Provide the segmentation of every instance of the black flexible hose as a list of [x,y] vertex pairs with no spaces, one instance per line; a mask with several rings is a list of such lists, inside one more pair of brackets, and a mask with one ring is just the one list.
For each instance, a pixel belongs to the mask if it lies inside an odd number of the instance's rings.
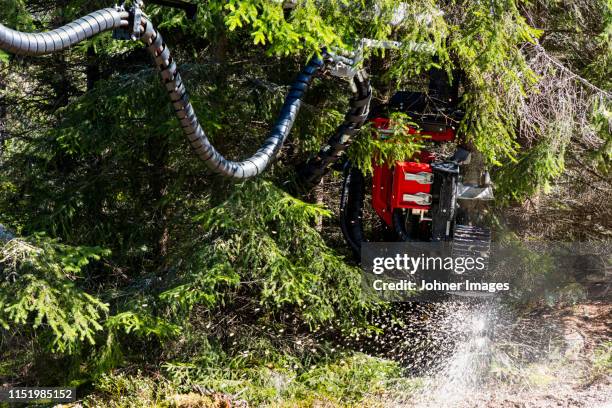
[[363,221],[363,207],[365,196],[365,182],[363,173],[356,167],[347,162],[344,167],[344,179],[342,189],[340,204],[340,225],[343,235],[350,246],[356,258],[359,258],[361,253],[361,245],[364,240]]
[[319,184],[322,178],[327,172],[342,156],[348,148],[359,131],[368,118],[372,95],[372,91],[368,75],[365,70],[360,70],[352,80],[352,86],[353,96],[350,102],[350,109],[343,122],[316,155],[298,168],[298,174],[300,187],[304,190],[308,190]]
[[261,147],[252,157],[240,162],[230,161],[223,157],[210,142],[200,124],[196,114],[190,102],[183,82],[168,48],[159,32],[155,29],[150,21],[144,18],[142,40],[147,46],[150,53],[154,58],[156,65],[161,70],[161,76],[185,135],[198,155],[212,171],[222,175],[238,179],[250,178],[263,172],[280,150],[291,130],[301,106],[303,96],[314,76],[324,65],[323,61],[316,57],[312,59],[297,77],[291,87],[280,113],[279,117],[270,134]]
[[[303,96],[314,76],[324,65],[321,59],[313,58],[297,77],[292,85],[276,122],[269,136],[253,156],[241,162],[229,161],[218,152],[210,142],[200,124],[174,60],[161,35],[147,18],[141,18],[141,40],[145,43],[157,66],[185,135],[198,155],[213,172],[237,179],[243,179],[253,177],[263,172],[269,165],[277,154],[289,135],[301,106]],[[23,33],[8,28],[0,24],[0,49],[20,55],[43,55],[63,50],[105,31],[128,27],[134,16],[120,8],[108,8],[94,12],[58,29],[42,33]],[[352,88],[354,95],[350,102],[351,108],[343,123],[316,156],[305,164],[299,173],[302,186],[309,188],[319,183],[324,174],[341,156],[368,117],[372,93],[367,73],[361,69],[353,79]]]
[[[198,155],[213,172],[237,179],[243,179],[253,177],[263,172],[280,150],[291,130],[301,106],[303,96],[314,76],[325,65],[321,59],[313,58],[297,77],[292,85],[276,122],[269,136],[253,156],[241,162],[230,161],[223,157],[210,142],[200,124],[189,98],[184,84],[168,48],[161,35],[147,18],[141,18],[141,40],[145,43],[157,66],[185,135]],[[0,49],[20,55],[41,55],[60,51],[102,32],[127,27],[132,17],[129,12],[118,9],[109,8],[94,12],[67,25],[45,33],[22,33],[0,25]]]

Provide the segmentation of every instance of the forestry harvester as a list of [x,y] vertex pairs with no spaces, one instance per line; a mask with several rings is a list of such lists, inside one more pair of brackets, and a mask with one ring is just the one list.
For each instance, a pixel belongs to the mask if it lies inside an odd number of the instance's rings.
[[[401,161],[373,164],[373,175],[367,184],[365,175],[348,161],[344,168],[344,179],[341,200],[341,227],[346,240],[357,255],[360,251],[361,243],[372,239],[368,234],[365,200],[369,196],[370,208],[384,225],[383,229],[387,232],[385,240],[431,242],[452,241],[453,256],[490,252],[490,231],[482,226],[483,222],[477,213],[484,207],[477,202],[493,200],[493,191],[488,173],[470,167],[471,153],[458,137],[456,130],[463,114],[458,107],[458,83],[451,87],[446,73],[433,68],[430,72],[430,83],[427,93],[398,91],[388,103],[373,111],[370,120],[375,130],[371,136],[384,140],[393,125],[390,114],[394,112],[406,113],[413,123],[405,132],[414,139],[427,146],[418,153]],[[466,176],[476,171],[477,176],[471,175],[472,183],[467,183]],[[448,154],[448,147],[455,149]]]
[[[226,159],[209,141],[193,107],[175,61],[161,35],[144,12],[142,0],[135,0],[130,3],[96,11],[67,25],[51,31],[39,33],[18,32],[0,24],[0,49],[13,54],[35,56],[58,52],[105,31],[113,31],[114,39],[143,42],[153,58],[183,131],[194,151],[212,172],[234,179],[244,179],[260,175],[277,155],[290,132],[301,106],[303,96],[315,75],[326,73],[347,79],[351,90],[350,109],[344,120],[317,155],[299,167],[299,180],[302,190],[307,190],[320,182],[329,168],[341,166],[345,167],[341,203],[341,227],[347,241],[356,253],[360,252],[361,243],[370,239],[364,232],[364,211],[367,195],[371,195],[371,207],[389,231],[393,232],[391,239],[401,241],[454,241],[453,251],[471,251],[476,247],[480,250],[488,249],[490,238],[488,230],[472,225],[465,203],[474,200],[488,200],[492,198],[492,190],[486,174],[480,183],[464,184],[463,170],[470,158],[470,153],[457,139],[457,124],[461,118],[458,102],[458,80],[452,87],[445,74],[437,70],[431,71],[429,91],[424,93],[399,92],[385,105],[371,110],[372,92],[367,72],[361,66],[361,50],[365,47],[398,48],[400,43],[369,40],[362,40],[356,51],[324,50],[306,64],[291,86],[277,120],[268,137],[252,156],[240,162]],[[378,131],[372,137],[384,138],[391,124],[388,114],[393,111],[406,113],[415,123],[408,131],[416,138],[431,145],[432,149],[393,163],[375,164],[371,185],[366,186],[366,177],[346,159],[345,151],[367,121]],[[198,13],[194,4],[176,0],[157,0],[150,3],[182,8],[192,18]],[[442,144],[459,145],[455,153],[447,156],[435,151]],[[292,2],[286,2],[286,12],[291,12]]]

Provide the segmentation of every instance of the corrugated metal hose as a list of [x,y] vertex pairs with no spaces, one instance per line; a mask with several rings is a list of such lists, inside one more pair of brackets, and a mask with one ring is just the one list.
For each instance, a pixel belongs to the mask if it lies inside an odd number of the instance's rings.
[[[291,86],[277,120],[268,137],[257,151],[249,158],[239,162],[229,160],[216,150],[205,134],[191,103],[181,76],[167,46],[162,37],[147,17],[141,16],[139,31],[135,37],[145,44],[161,74],[161,78],[185,135],[198,156],[215,173],[235,179],[245,179],[259,175],[266,169],[277,155],[289,135],[302,104],[302,99],[314,76],[325,67],[324,61],[316,57],[311,59],[297,76]],[[42,33],[26,33],[15,31],[0,24],[0,49],[19,55],[37,56],[61,51],[105,31],[129,29],[130,25],[134,23],[134,14],[119,7],[99,10],[57,29]],[[371,91],[366,72],[360,72],[353,80],[352,88],[354,95],[351,101],[351,110],[326,147],[308,163],[303,174],[305,183],[311,185],[318,181],[328,166],[334,163],[367,118],[371,96]]]

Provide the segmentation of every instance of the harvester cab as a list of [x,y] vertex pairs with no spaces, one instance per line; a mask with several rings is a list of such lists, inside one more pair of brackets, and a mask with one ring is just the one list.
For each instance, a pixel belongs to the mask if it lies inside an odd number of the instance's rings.
[[[493,199],[493,192],[487,171],[481,171],[478,182],[468,183],[464,175],[471,158],[471,152],[458,133],[459,124],[463,116],[459,106],[459,73],[454,74],[455,80],[451,82],[446,72],[439,69],[432,69],[429,73],[429,87],[427,92],[400,91],[394,94],[386,104],[373,109],[369,120],[374,130],[371,136],[384,140],[386,134],[393,132],[392,113],[399,112],[406,114],[412,122],[407,131],[414,139],[427,147],[412,157],[407,157],[402,161],[381,163],[374,161],[371,183],[367,183],[365,175],[348,161],[345,166],[343,188],[341,200],[341,226],[345,237],[355,254],[359,255],[362,242],[382,239],[399,241],[452,242],[453,254],[490,252],[490,233],[488,229],[472,222],[469,212],[475,208],[474,201],[488,201]],[[383,238],[369,236],[365,225],[367,218],[366,196],[371,196],[371,210],[382,223],[387,233]]]

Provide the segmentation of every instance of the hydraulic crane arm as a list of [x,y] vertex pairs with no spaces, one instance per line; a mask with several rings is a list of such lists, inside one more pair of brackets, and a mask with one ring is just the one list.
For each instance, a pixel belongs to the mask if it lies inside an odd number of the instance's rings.
[[199,121],[188,95],[175,61],[161,35],[154,27],[152,22],[141,13],[140,4],[135,4],[128,12],[121,7],[104,9],[92,13],[69,24],[51,31],[42,33],[23,33],[8,28],[0,24],[0,49],[19,55],[41,55],[53,53],[66,49],[86,39],[106,31],[117,30],[123,31],[123,38],[129,37],[143,42],[154,59],[156,66],[161,72],[161,77],[184,133],[197,154],[213,172],[232,178],[243,179],[255,176],[263,172],[276,155],[287,138],[297,116],[302,103],[302,99],[314,76],[325,65],[321,59],[313,58],[296,78],[291,87],[277,121],[268,137],[254,155],[245,160],[239,162],[228,160],[216,150],[207,137]]

